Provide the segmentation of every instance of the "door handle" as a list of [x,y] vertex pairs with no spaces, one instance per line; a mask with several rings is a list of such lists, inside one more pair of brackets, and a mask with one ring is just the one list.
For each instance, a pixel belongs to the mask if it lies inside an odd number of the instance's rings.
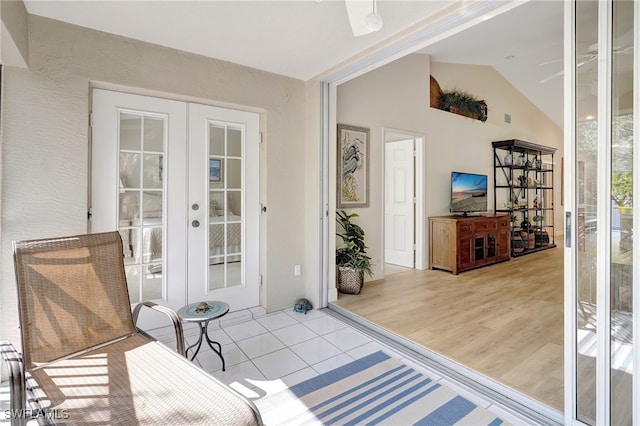
[[565,247],[567,248],[571,248],[571,235],[572,231],[571,224],[571,212],[566,212],[565,215]]

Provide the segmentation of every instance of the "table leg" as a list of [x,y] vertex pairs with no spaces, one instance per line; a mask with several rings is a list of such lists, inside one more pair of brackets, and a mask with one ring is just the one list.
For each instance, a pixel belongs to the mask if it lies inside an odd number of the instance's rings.
[[[225,371],[225,362],[224,358],[222,354],[222,351],[220,343],[215,341],[211,340],[208,335],[208,322],[204,324],[204,336],[208,345],[209,345],[214,352],[218,355],[221,360],[222,364],[222,371]],[[213,344],[217,345],[218,349],[214,348]]]
[[194,360],[201,347],[203,339],[203,337],[206,333],[206,323],[202,324],[203,323],[199,323],[200,328],[198,341],[192,345],[188,347],[185,351],[185,355],[188,359],[188,351],[193,348],[196,347],[192,357],[189,359],[192,361]]

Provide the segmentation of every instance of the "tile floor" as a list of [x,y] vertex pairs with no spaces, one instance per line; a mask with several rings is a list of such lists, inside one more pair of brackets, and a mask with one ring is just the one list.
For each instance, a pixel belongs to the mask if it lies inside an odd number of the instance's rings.
[[[478,405],[484,407],[500,416],[505,421],[518,425],[527,424],[522,418],[479,396],[468,392],[449,379],[352,327],[324,310],[313,310],[303,314],[289,309],[268,314],[261,307],[229,314],[209,324],[209,336],[220,343],[226,364],[226,372],[221,370],[222,365],[220,360],[207,345],[203,346],[194,361],[203,368],[250,399],[257,400],[277,392],[302,381],[340,366],[376,351],[381,350],[448,386]],[[185,328],[185,337],[189,345],[197,340],[198,332],[196,326],[187,324]],[[173,347],[175,341],[170,331],[163,330],[155,333],[155,337]],[[0,413],[9,406],[7,385],[0,386]],[[9,423],[0,414],[0,423]]]
[[[209,324],[209,336],[221,343],[227,371],[221,371],[221,362],[208,346],[202,347],[194,362],[250,399],[256,400],[277,392],[307,379],[345,364],[376,351],[381,350],[453,389],[471,401],[495,413],[507,422],[518,425],[525,425],[525,421],[482,397],[468,392],[448,378],[444,377],[415,360],[409,358],[385,344],[372,338],[323,310],[313,310],[303,314],[288,309],[268,314],[260,307],[241,314],[233,313]],[[197,339],[197,328],[185,329],[186,340],[193,344]],[[157,337],[171,346],[171,337]]]

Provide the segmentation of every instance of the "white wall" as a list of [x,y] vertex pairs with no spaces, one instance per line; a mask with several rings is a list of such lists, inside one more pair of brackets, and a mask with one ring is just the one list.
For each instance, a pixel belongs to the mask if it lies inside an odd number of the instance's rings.
[[[269,207],[261,222],[263,288],[260,302],[270,311],[291,306],[296,298],[311,295],[309,289],[318,288],[317,275],[304,274],[307,220],[303,210],[296,208],[297,203],[305,204],[305,178],[306,84],[301,81],[240,66],[34,16],[29,16],[29,70],[6,66],[3,70],[2,103],[2,181],[0,235],[2,316],[0,338],[17,339],[17,306],[11,249],[11,240],[36,238],[83,233],[87,231],[88,179],[88,118],[90,86],[93,81],[173,94],[182,99],[204,99],[223,106],[230,104],[262,110],[261,127],[264,133],[261,178],[261,202]],[[303,276],[294,278],[293,269],[294,264],[303,264]]]
[[[556,163],[558,167],[562,156],[562,130],[558,127],[492,68],[484,66],[432,63],[426,55],[412,54],[338,86],[337,123],[367,127],[371,130],[370,185],[370,208],[354,210],[361,214],[358,223],[365,229],[369,251],[375,265],[375,279],[382,277],[383,245],[383,184],[382,163],[383,159],[382,128],[388,127],[426,135],[425,164],[425,210],[427,216],[449,214],[450,190],[450,171],[455,170],[486,174],[490,177],[489,185],[493,186],[493,160],[492,141],[514,138],[557,148]],[[442,89],[461,89],[487,101],[489,109],[488,121],[482,122],[429,107],[429,74],[434,76]],[[562,215],[559,189],[555,192],[556,220],[557,230],[562,228]],[[512,124],[504,123],[504,113],[511,114]],[[489,208],[493,210],[493,193],[489,192]]]

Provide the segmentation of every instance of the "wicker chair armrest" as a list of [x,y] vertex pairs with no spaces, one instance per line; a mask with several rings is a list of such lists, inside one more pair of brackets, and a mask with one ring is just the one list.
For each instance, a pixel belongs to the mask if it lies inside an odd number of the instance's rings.
[[181,355],[186,357],[184,342],[184,335],[181,321],[175,312],[171,309],[149,301],[143,301],[135,306],[132,313],[134,324],[137,324],[139,313],[143,306],[162,313],[168,316],[172,322],[174,329],[176,341],[176,351]]
[[26,409],[26,388],[24,363],[21,355],[9,341],[0,341],[0,350],[2,357],[8,368],[8,372],[10,393],[11,426],[26,424],[25,407]]

